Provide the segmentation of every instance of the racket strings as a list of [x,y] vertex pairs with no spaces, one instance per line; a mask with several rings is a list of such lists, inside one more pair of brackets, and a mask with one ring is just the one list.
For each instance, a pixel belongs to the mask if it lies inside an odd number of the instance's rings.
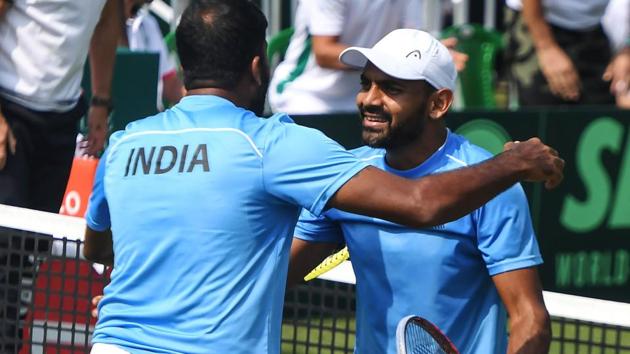
[[433,336],[424,328],[419,324],[415,322],[410,322],[405,329],[405,343],[407,351],[407,354],[447,354]]

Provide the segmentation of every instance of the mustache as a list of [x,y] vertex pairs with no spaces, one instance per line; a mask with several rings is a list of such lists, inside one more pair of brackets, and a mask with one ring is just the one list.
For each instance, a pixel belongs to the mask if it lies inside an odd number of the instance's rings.
[[361,118],[367,118],[367,117],[385,120],[390,121],[392,120],[392,116],[388,113],[383,110],[384,109],[373,107],[363,107],[358,109],[361,116]]

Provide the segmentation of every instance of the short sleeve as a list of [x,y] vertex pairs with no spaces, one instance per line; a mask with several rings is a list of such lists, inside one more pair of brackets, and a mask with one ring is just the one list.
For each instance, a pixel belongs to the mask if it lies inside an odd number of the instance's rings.
[[109,208],[105,195],[104,180],[108,150],[102,155],[97,167],[92,192],[89,201],[85,218],[87,226],[91,229],[97,231],[105,231],[111,227]]
[[542,263],[539,247],[534,232],[526,197],[521,186],[517,184],[488,202],[480,210],[477,228],[478,234],[478,247],[487,266],[488,271],[491,276],[504,272],[534,266]]
[[316,216],[307,210],[303,208],[295,228],[294,237],[303,240],[311,242],[318,242],[341,243],[344,241],[343,234],[339,224],[324,215]]
[[360,161],[356,157],[320,131],[295,124],[286,116],[276,116],[268,119],[276,120],[276,122],[270,122],[273,126],[266,143],[263,155],[263,182],[267,192],[284,201],[307,209],[316,215],[320,214],[330,199],[343,184],[368,165]]
[[97,231],[105,231],[111,227],[110,213],[105,193],[104,179],[105,179],[107,161],[112,147],[115,146],[117,141],[124,133],[124,131],[119,131],[112,134],[109,141],[109,145],[101,157],[98,164],[94,180],[92,192],[88,204],[86,215],[85,217],[87,226],[91,229]]
[[347,0],[313,0],[301,2],[306,6],[308,6],[307,13],[309,17],[307,25],[308,26],[309,34],[313,35],[328,36],[334,36],[341,35],[346,20],[345,17],[345,13]]

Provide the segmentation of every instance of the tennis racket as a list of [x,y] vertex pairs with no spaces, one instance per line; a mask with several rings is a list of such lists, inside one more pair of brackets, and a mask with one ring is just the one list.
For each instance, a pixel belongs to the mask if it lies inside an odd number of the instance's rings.
[[459,354],[459,352],[445,334],[435,325],[429,321],[419,316],[410,315],[403,318],[399,321],[396,332],[397,350],[397,354]]
[[305,281],[309,281],[325,273],[334,268],[346,260],[350,257],[347,246],[324,259],[321,263],[308,273],[304,278]]

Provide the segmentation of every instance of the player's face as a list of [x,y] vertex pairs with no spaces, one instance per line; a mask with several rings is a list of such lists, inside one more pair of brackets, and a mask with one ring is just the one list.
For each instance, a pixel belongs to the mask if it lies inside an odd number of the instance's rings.
[[385,74],[369,62],[361,76],[361,88],[357,96],[357,103],[362,119],[362,137],[365,144],[372,147],[390,149],[404,146],[409,143],[418,139],[422,132],[425,120],[428,116],[427,100],[430,93],[426,85],[422,82],[397,79]]

